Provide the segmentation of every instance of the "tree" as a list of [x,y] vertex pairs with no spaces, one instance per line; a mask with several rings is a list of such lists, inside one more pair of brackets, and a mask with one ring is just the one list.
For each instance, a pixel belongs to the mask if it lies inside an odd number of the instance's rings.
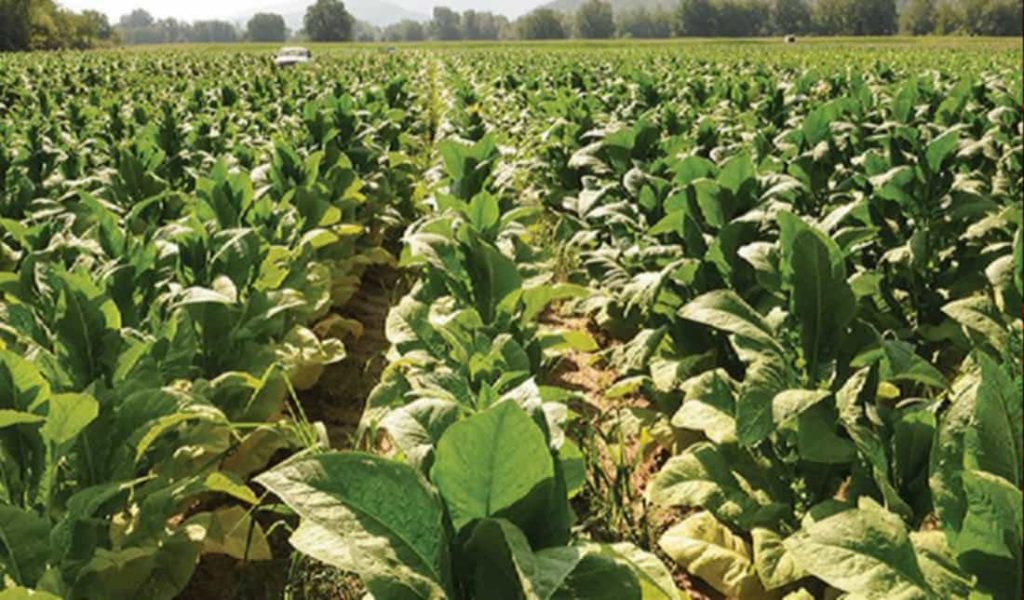
[[759,0],[714,0],[712,6],[714,13],[715,35],[725,37],[750,37],[766,34],[765,28],[769,23],[768,5]]
[[156,22],[154,27],[160,31],[161,43],[178,43],[188,41],[191,33],[189,24],[177,20],[173,18],[165,18]]
[[481,39],[481,27],[482,25],[481,14],[474,10],[465,10],[461,16],[461,39],[474,40]]
[[772,0],[770,7],[770,12],[773,31],[778,34],[803,34],[810,31],[812,22],[810,5],[804,0]]
[[353,36],[354,19],[346,9],[344,3],[339,0],[317,0],[315,4],[308,7],[304,17],[304,28],[307,36],[313,41],[319,42],[342,41],[350,41]]
[[107,16],[103,13],[93,10],[85,10],[80,15],[82,22],[89,32],[98,39],[105,40],[110,40],[113,35],[113,29]]
[[[970,32],[977,35],[996,36],[1020,36],[1022,32],[1022,4],[1020,0],[981,0],[981,6],[975,11],[976,17],[967,21]],[[967,0],[970,4],[973,0]]]
[[675,34],[682,36],[717,36],[716,17],[714,8],[709,0],[679,0],[674,21]]
[[287,36],[286,27],[284,19],[281,15],[272,13],[256,13],[248,22],[246,28],[246,36],[248,40],[256,42],[283,42]]
[[392,42],[404,41],[409,42],[416,42],[425,40],[427,36],[426,31],[422,23],[412,20],[406,19],[394,24],[388,26],[383,33],[383,39]]
[[565,30],[557,12],[551,9],[539,8],[522,17],[519,21],[518,28],[521,39],[531,40],[542,40],[563,39],[567,37]]
[[110,42],[113,36],[109,22],[105,16],[95,11],[75,12],[62,8],[52,0],[0,0],[0,51],[79,49],[85,49]]
[[460,38],[466,40],[498,40],[501,30],[507,21],[505,17],[489,12],[484,12],[472,10],[468,10],[463,12],[460,18],[461,24]]
[[897,33],[899,28],[898,15],[895,0],[861,0],[858,4],[859,8],[857,22],[856,35],[891,35]]
[[959,12],[951,0],[940,0],[935,10],[935,19],[934,33],[941,35],[948,35],[957,33],[962,24]]
[[912,35],[923,35],[931,33],[935,31],[935,22],[936,4],[935,0],[909,0],[899,18],[900,29],[901,33]]
[[448,7],[438,6],[433,9],[433,18],[431,22],[431,28],[432,36],[438,40],[447,41],[460,40],[462,35],[461,26],[461,19],[459,14]]
[[620,12],[617,22],[617,32],[620,37],[639,39],[669,38],[672,34],[671,22],[673,16],[663,9],[651,11],[642,6],[637,8]]
[[118,25],[124,28],[138,28],[149,27],[153,25],[155,20],[151,14],[142,9],[135,9],[130,13],[121,17]]
[[375,42],[381,35],[381,30],[372,24],[364,21],[357,20],[354,25],[353,32],[353,40],[364,43]]
[[898,28],[898,18],[894,0],[818,0],[815,6],[813,18],[816,32],[827,35],[887,35],[895,33]]
[[28,50],[31,30],[30,23],[30,0],[0,0],[0,51]]
[[588,0],[578,8],[575,18],[576,31],[578,36],[587,39],[606,39],[614,36],[616,29],[613,10],[610,4],[601,0]]
[[232,43],[238,41],[238,33],[234,25],[226,21],[212,20],[196,21],[192,23],[189,41],[196,43]]

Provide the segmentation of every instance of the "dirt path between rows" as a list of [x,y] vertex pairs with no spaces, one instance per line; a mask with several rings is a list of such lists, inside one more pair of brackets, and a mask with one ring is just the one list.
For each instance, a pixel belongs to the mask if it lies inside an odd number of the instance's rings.
[[[379,380],[386,363],[384,355],[389,345],[385,335],[386,316],[405,290],[401,274],[395,267],[379,266],[370,269],[364,274],[359,292],[343,307],[334,311],[336,315],[362,324],[362,334],[344,340],[347,356],[341,362],[328,366],[315,387],[298,395],[308,420],[325,424],[332,449],[350,449],[368,396]],[[302,589],[292,590],[292,597],[298,600],[354,600],[364,595],[349,578],[334,570],[301,558],[298,568],[293,563],[293,552],[287,541],[288,532],[279,527],[270,537],[274,560],[246,564],[225,555],[210,554],[202,557],[188,586],[180,596],[179,600],[280,600],[287,586],[294,585]],[[264,522],[264,529],[272,524]]]
[[[637,435],[621,435],[617,429],[623,421],[649,413],[652,406],[642,394],[637,392],[610,399],[606,393],[620,378],[620,373],[598,354],[573,351],[561,358],[545,383],[579,393],[582,398],[571,407],[581,418],[567,433],[591,460],[588,465],[587,482],[580,494],[572,500],[576,514],[589,516],[582,528],[594,539],[611,543],[628,540],[644,549],[658,554],[670,569],[678,586],[687,592],[692,600],[720,600],[724,597],[699,579],[692,577],[657,549],[657,538],[682,516],[679,511],[658,509],[647,504],[642,497],[644,488],[668,458],[669,448],[643,446]],[[601,352],[615,347],[620,343],[609,338],[589,319],[567,315],[556,309],[542,316],[544,325],[555,328],[586,333],[596,340]]]
[[360,290],[347,305],[336,312],[339,316],[357,321],[363,326],[362,334],[356,339],[344,339],[347,355],[340,363],[328,366],[317,384],[313,389],[299,395],[309,421],[325,423],[332,449],[352,448],[352,437],[358,426],[365,407],[366,399],[380,380],[380,376],[386,365],[385,354],[389,346],[385,333],[386,318],[391,307],[397,304],[405,290],[401,274],[395,267],[379,266],[370,269],[364,274]]

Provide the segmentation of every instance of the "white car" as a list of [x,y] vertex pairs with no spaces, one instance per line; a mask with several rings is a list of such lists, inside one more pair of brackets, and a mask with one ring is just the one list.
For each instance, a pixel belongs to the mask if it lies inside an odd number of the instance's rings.
[[312,53],[308,49],[301,47],[291,47],[287,48],[282,48],[275,57],[274,64],[279,67],[286,67],[290,66],[310,63],[312,60]]

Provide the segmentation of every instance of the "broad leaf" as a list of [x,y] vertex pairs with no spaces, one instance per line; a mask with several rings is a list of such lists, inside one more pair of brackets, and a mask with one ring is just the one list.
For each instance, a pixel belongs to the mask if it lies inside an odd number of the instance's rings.
[[764,597],[765,592],[759,581],[752,562],[750,550],[746,543],[707,512],[700,512],[690,516],[664,533],[658,543],[665,553],[689,572],[705,581],[726,596],[743,600]]
[[700,296],[679,309],[679,316],[750,340],[781,354],[781,349],[775,338],[775,333],[762,316],[734,292],[727,290],[719,290]]
[[784,546],[802,568],[833,586],[852,594],[865,597],[933,598],[934,594],[921,569],[905,526],[899,517],[870,502],[861,507],[844,511],[816,522],[786,539]]
[[449,427],[438,443],[431,477],[444,499],[456,530],[460,530],[474,520],[496,516],[507,518],[523,528],[536,516],[534,511],[544,506],[538,496],[547,485],[551,485],[555,475],[552,457],[542,431],[517,403],[506,401]]
[[442,503],[436,494],[412,467],[373,456],[357,453],[329,453],[296,460],[259,476],[256,480],[281,498],[303,519],[301,528],[292,536],[292,543],[301,551],[341,569],[358,574],[366,579],[385,579],[400,588],[421,598],[441,599],[446,596],[449,562]]
[[840,345],[845,328],[853,319],[856,309],[854,295],[846,280],[846,271],[842,253],[835,242],[791,213],[779,213],[783,281],[791,292],[792,313],[799,321],[803,352],[811,377],[819,378],[818,368],[834,357]]
[[786,550],[783,537],[768,528],[754,528],[752,532],[754,565],[762,583],[767,590],[772,590],[792,583],[806,576],[806,572],[802,569],[792,554]]

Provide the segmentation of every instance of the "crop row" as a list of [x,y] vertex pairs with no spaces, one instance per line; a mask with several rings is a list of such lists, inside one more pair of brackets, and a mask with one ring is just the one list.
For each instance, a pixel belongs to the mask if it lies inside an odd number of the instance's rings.
[[269,558],[268,541],[251,511],[260,501],[246,482],[280,451],[318,444],[318,432],[305,421],[294,394],[315,384],[325,366],[345,358],[345,348],[335,336],[321,340],[308,328],[348,301],[368,265],[394,260],[381,244],[389,229],[402,222],[414,193],[426,130],[409,67],[396,57],[393,69],[352,61],[344,82],[324,72],[282,76],[251,56],[232,56],[227,66],[192,54],[158,56],[85,55],[66,62],[63,57],[11,58],[0,73],[3,116],[0,125],[0,201],[3,271],[0,275],[0,564],[5,586],[20,586],[63,598],[173,598],[185,587],[201,554],[218,553],[249,559]]

